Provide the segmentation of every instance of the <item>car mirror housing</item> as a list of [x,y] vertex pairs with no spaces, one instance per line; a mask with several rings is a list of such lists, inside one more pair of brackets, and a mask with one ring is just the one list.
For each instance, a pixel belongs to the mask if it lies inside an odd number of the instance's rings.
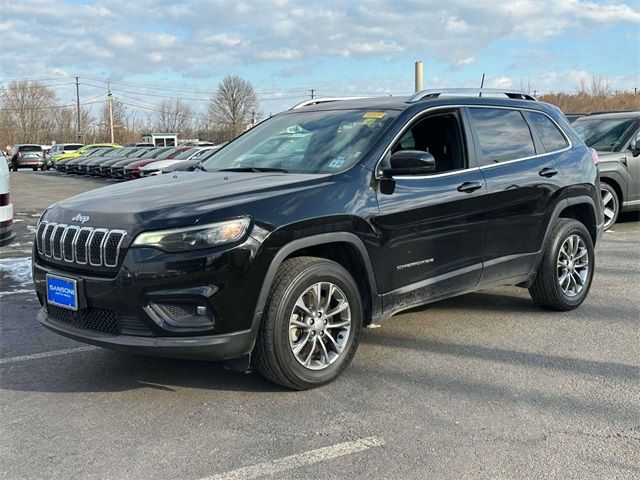
[[394,153],[389,157],[387,162],[382,166],[382,171],[383,175],[390,177],[397,175],[417,175],[435,172],[436,166],[436,161],[432,154],[428,152],[416,150],[403,150]]

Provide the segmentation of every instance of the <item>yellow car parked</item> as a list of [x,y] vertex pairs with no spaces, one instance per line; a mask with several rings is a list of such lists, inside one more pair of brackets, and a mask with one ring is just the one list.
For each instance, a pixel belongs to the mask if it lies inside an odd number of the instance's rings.
[[98,143],[94,144],[88,144],[77,150],[64,153],[55,156],[50,159],[51,162],[54,163],[64,159],[74,158],[83,155],[89,151],[96,148],[121,148],[121,145],[113,143]]

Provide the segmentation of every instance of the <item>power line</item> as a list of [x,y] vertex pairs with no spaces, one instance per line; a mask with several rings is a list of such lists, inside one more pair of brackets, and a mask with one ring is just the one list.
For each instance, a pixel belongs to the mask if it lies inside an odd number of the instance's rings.
[[[54,105],[35,107],[11,108],[0,108],[0,111],[14,111],[37,110],[44,110],[53,109],[70,108],[75,107],[78,105],[74,102],[75,103],[64,105]],[[100,100],[98,101],[93,101],[81,102],[80,106],[100,104],[105,102],[107,100]]]

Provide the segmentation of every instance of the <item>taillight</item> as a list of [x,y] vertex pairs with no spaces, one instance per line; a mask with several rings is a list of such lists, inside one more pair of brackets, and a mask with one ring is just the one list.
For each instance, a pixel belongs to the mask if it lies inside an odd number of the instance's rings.
[[17,152],[17,156],[18,158],[22,156],[21,153],[22,152]]
[[594,165],[598,165],[599,163],[599,157],[597,152],[595,149],[591,148],[591,157],[594,164]]

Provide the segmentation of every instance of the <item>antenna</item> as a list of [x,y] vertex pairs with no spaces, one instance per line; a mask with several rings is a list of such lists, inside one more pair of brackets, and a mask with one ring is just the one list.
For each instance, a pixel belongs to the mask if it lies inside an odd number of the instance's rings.
[[[485,73],[483,73],[482,76],[480,88],[482,90],[484,86],[485,77]],[[482,97],[482,92],[480,92],[479,95],[479,97]]]

